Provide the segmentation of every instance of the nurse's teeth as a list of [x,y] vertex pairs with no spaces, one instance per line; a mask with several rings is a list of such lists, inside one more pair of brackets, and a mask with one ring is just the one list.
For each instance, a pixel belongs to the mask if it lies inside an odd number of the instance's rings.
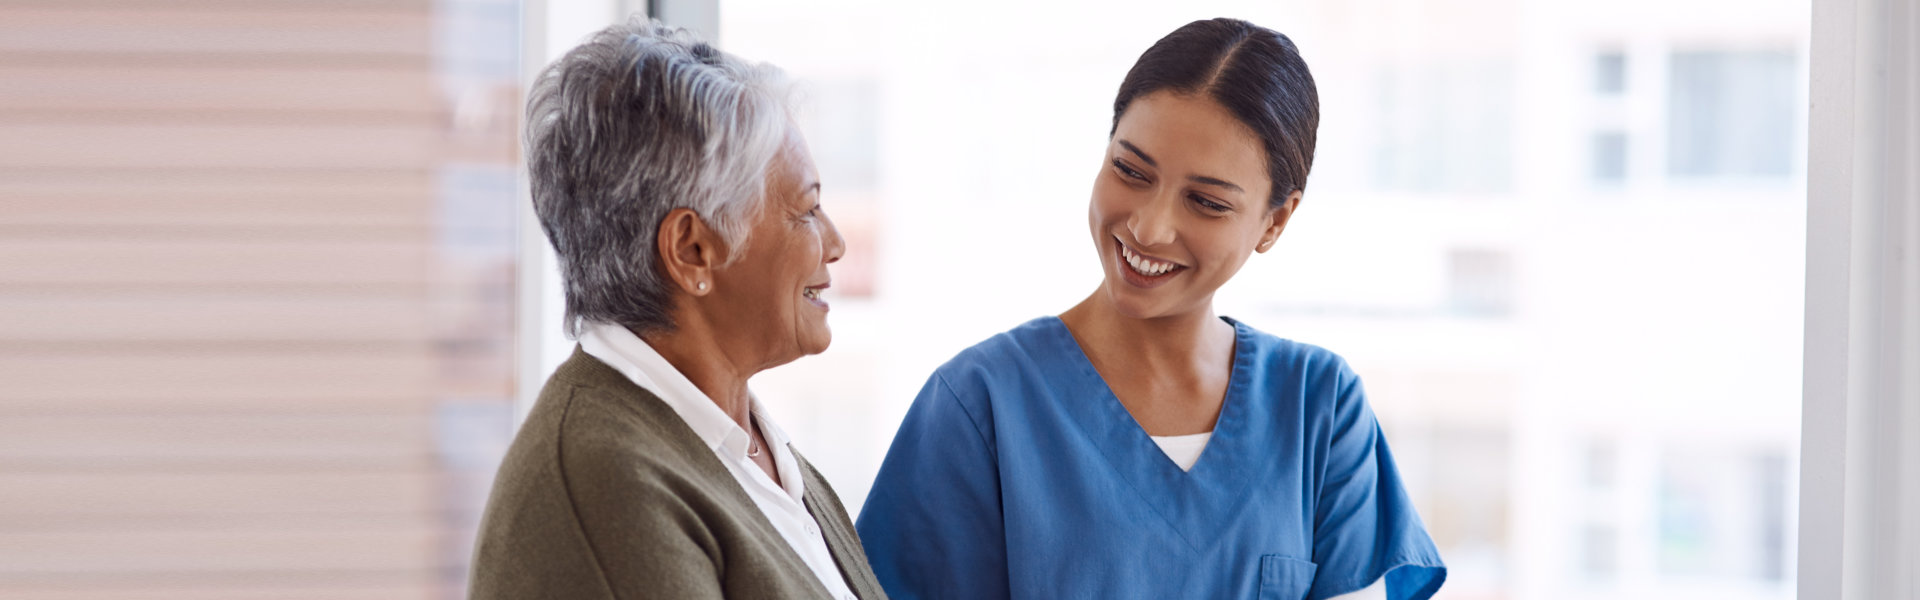
[[1177,265],[1141,258],[1125,246],[1121,246],[1124,258],[1135,270],[1149,276],[1158,276],[1171,270]]

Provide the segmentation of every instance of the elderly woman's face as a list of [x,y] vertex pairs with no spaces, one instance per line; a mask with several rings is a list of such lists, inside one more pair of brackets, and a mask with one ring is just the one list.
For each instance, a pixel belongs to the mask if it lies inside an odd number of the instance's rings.
[[1279,234],[1276,222],[1284,225],[1285,211],[1269,209],[1270,176],[1266,173],[1264,152],[1255,135],[1213,99],[1162,91],[1134,99],[1118,122],[1093,190],[1089,216],[1092,233],[1106,273],[1102,288],[1121,313],[1134,318],[1152,318],[1208,308],[1214,292],[1237,272],[1253,251]]
[[826,320],[829,306],[821,295],[829,285],[830,277],[827,265],[840,259],[845,243],[820,205],[820,182],[806,144],[796,129],[790,129],[785,145],[769,167],[765,205],[749,232],[744,255],[715,273],[714,299],[721,317],[735,330],[730,337],[748,342],[772,364],[785,363],[801,356],[825,351],[832,337]]

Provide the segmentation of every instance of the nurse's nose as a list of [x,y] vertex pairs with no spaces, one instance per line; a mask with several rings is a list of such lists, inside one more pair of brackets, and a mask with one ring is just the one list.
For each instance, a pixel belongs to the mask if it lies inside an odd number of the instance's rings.
[[1175,216],[1172,212],[1178,205],[1177,199],[1162,193],[1140,207],[1129,217],[1128,227],[1136,242],[1143,247],[1152,247],[1172,243],[1176,237],[1174,225]]

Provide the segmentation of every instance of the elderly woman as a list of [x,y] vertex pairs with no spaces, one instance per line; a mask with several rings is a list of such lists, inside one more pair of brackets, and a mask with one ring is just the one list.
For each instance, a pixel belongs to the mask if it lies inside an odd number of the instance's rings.
[[544,70],[529,93],[527,149],[534,207],[556,251],[565,284],[566,324],[580,347],[550,378],[499,470],[478,538],[471,590],[473,598],[884,599],[841,502],[760,408],[746,384],[755,373],[828,348],[828,265],[842,256],[843,242],[819,204],[820,188],[808,149],[790,120],[776,70],[725,55],[678,29],[638,20],[606,29]]

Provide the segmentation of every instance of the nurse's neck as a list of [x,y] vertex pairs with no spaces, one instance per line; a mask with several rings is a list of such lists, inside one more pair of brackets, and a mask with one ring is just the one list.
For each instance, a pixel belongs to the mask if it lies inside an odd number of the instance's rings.
[[1203,361],[1231,353],[1235,335],[1233,326],[1218,318],[1208,302],[1199,310],[1144,318],[1122,314],[1102,289],[1058,316],[1088,354],[1118,353],[1127,357],[1117,361],[1142,366],[1165,365],[1191,366],[1198,359]]

